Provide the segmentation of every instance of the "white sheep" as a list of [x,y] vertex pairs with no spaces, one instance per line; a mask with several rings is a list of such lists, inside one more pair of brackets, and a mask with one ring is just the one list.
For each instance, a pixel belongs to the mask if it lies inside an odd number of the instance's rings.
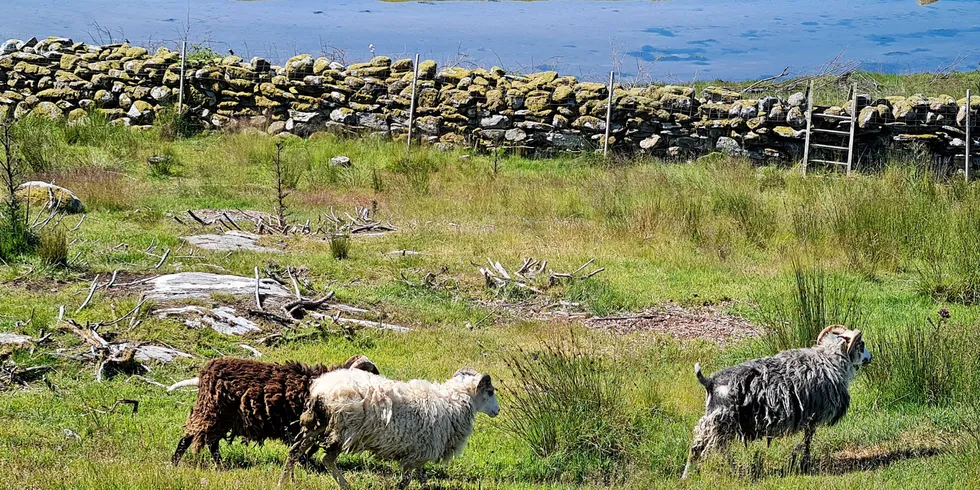
[[326,373],[312,383],[309,405],[300,419],[301,433],[292,447],[279,481],[280,487],[288,474],[291,480],[293,464],[316,442],[326,448],[323,462],[342,489],[348,489],[349,485],[335,463],[340,453],[368,451],[377,457],[395,461],[405,470],[401,485],[407,485],[414,471],[429,461],[445,462],[460,454],[472,432],[476,412],[483,412],[494,418],[500,410],[490,376],[463,367],[450,379],[442,383],[432,383],[424,380],[396,381],[363,371],[345,370]]

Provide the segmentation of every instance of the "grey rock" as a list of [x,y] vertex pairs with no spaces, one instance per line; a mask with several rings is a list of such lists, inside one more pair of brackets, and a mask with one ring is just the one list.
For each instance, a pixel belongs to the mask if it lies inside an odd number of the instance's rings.
[[342,123],[348,125],[357,125],[357,115],[349,110],[339,108],[332,111],[329,116],[331,121]]
[[639,145],[641,149],[646,150],[650,150],[655,149],[661,146],[664,141],[662,137],[658,135],[651,135],[651,136],[640,141]]
[[240,336],[253,332],[261,331],[258,325],[244,317],[239,316],[234,308],[226,306],[210,308],[191,305],[182,307],[160,309],[153,312],[160,319],[176,316],[184,319],[183,324],[193,328],[199,328],[206,325],[220,334]]
[[[197,272],[185,272],[161,276],[148,282],[149,289],[144,293],[146,299],[158,301],[172,301],[192,299],[208,300],[215,294],[221,294],[242,297],[250,297],[255,295],[256,278],[248,277]],[[260,295],[264,297],[290,298],[294,295],[274,279],[260,279],[259,284]]]
[[162,104],[164,104],[170,101],[172,97],[172,91],[169,87],[163,86],[153,87],[150,92],[150,96],[156,101]]
[[286,121],[274,121],[268,126],[267,133],[274,135],[278,134],[286,130]]
[[338,167],[352,167],[351,159],[346,156],[336,156],[331,159],[331,165]]
[[806,106],[807,102],[806,96],[802,92],[798,92],[789,96],[788,101],[789,106],[802,108]]
[[24,41],[16,39],[9,39],[3,43],[0,47],[0,55],[6,55],[21,50],[25,45]]
[[802,109],[797,106],[792,106],[787,113],[786,117],[786,121],[789,126],[795,129],[805,128],[807,124],[807,121]]
[[518,128],[514,128],[505,131],[504,137],[507,141],[514,142],[523,142],[527,138],[527,134],[522,129]]
[[38,188],[50,190],[50,195],[55,195],[55,202],[49,202],[45,208],[51,208],[55,206],[68,213],[79,213],[84,211],[84,206],[81,200],[70,190],[53,184],[41,181],[29,181],[19,185],[17,190],[24,190],[32,188]]
[[363,127],[374,130],[387,132],[389,130],[389,126],[384,116],[373,113],[359,112],[357,115],[358,124]]
[[563,150],[581,150],[589,148],[589,143],[584,137],[579,134],[571,133],[552,132],[546,134],[546,141],[554,147]]
[[235,231],[231,231],[221,234],[209,234],[181,237],[184,241],[196,247],[207,250],[224,251],[233,251],[244,250],[258,252],[278,253],[281,250],[257,245],[260,236],[250,233]]
[[480,122],[480,126],[486,129],[504,129],[510,126],[511,121],[509,117],[502,115],[497,114],[482,118]]
[[516,127],[521,129],[533,131],[551,131],[556,128],[552,125],[548,124],[539,122],[531,121],[523,121],[515,124]]
[[768,114],[774,105],[779,104],[780,102],[779,98],[771,96],[762,97],[758,102],[759,113]]
[[730,156],[744,156],[748,153],[743,149],[742,149],[738,142],[731,138],[727,137],[721,137],[716,141],[715,148],[720,152]]
[[289,114],[291,120],[298,122],[304,123],[308,123],[312,122],[321,117],[322,117],[322,113],[312,112],[304,112],[292,110],[288,110]]

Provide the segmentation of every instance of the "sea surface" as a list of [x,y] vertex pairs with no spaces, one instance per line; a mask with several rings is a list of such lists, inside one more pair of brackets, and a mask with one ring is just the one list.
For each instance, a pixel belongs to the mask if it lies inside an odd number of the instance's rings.
[[352,61],[365,60],[374,54],[401,57],[421,56],[445,64],[500,66],[509,70],[529,71],[551,69],[589,79],[603,80],[612,68],[626,75],[658,81],[741,80],[777,75],[788,67],[791,75],[817,70],[833,59],[864,69],[902,74],[953,67],[962,71],[976,70],[980,61],[980,0],[942,0],[925,6],[914,0],[624,0],[474,1],[282,0],[14,0],[5,2],[0,20],[0,38],[66,36],[78,41],[101,43],[124,40],[137,44],[176,47],[181,39],[245,57],[261,56],[278,63],[298,53],[324,54]]

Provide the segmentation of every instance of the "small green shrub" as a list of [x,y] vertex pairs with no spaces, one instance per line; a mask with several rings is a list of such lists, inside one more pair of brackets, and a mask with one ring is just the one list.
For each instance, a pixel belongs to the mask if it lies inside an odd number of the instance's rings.
[[607,282],[597,278],[589,278],[584,280],[574,281],[568,286],[564,294],[564,300],[571,302],[577,302],[583,304],[592,315],[604,316],[630,309],[632,302]]
[[404,177],[410,189],[417,195],[427,195],[430,190],[430,174],[436,171],[436,163],[429,158],[426,154],[417,152],[396,159],[391,169],[396,173]]
[[909,326],[866,339],[874,356],[867,373],[872,388],[882,402],[888,404],[909,404],[942,405],[964,398],[977,401],[980,387],[980,376],[976,373],[980,365],[976,350],[980,345],[980,337],[971,326],[949,323],[943,310],[938,321],[929,320],[924,326]]
[[161,140],[168,141],[174,141],[178,139],[194,135],[197,130],[196,126],[186,114],[182,114],[175,105],[165,107],[157,113],[154,119],[153,124]]
[[44,264],[54,266],[68,266],[68,261],[69,247],[65,231],[61,227],[57,227],[51,230],[40,233],[39,245],[36,252],[38,257]]
[[182,164],[178,156],[171,147],[166,147],[159,155],[155,155],[147,161],[150,175],[157,178],[164,178],[174,176],[179,174]]
[[331,255],[338,260],[343,260],[348,259],[352,243],[350,236],[347,234],[338,233],[340,234],[335,234],[331,237],[330,242]]
[[[617,469],[642,442],[644,421],[643,414],[651,414],[659,409],[655,406],[639,406],[638,401],[630,397],[628,376],[615,361],[608,361],[588,353],[572,334],[569,338],[556,338],[546,342],[541,350],[531,351],[520,348],[504,357],[514,383],[504,389],[507,415],[504,421],[504,430],[528,445],[537,457],[546,458],[555,470],[563,474],[570,472],[580,475],[597,470],[608,473]],[[657,396],[645,396],[646,402],[658,404]]]
[[756,300],[758,312],[766,331],[764,341],[772,353],[784,350],[811,346],[821,330],[830,325],[842,324],[852,328],[860,328],[865,320],[861,302],[856,284],[850,281],[833,277],[820,269],[808,269],[796,264],[794,271],[794,283],[792,288],[782,296],[767,300],[761,299]]

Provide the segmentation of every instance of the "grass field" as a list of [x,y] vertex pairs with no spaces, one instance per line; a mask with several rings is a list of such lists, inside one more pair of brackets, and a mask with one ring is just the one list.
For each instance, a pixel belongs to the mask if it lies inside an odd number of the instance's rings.
[[[240,339],[142,314],[140,324],[107,326],[101,333],[120,339],[162,342],[196,356],[167,365],[151,363],[147,379],[165,384],[190,377],[205,360],[222,355],[249,356],[238,344],[256,345],[265,359],[336,363],[355,353],[366,353],[388,377],[444,379],[465,364],[493,374],[503,409],[495,420],[480,415],[466,451],[449,465],[429,468],[431,488],[856,488],[971,488],[980,476],[980,306],[980,185],[938,181],[913,159],[896,159],[880,174],[850,176],[818,172],[802,178],[797,168],[762,167],[713,155],[683,165],[640,158],[608,161],[586,157],[534,160],[418,149],[408,156],[402,144],[327,136],[287,140],[283,158],[289,219],[300,224],[330,209],[352,212],[355,205],[373,207],[399,230],[377,237],[351,237],[349,258],[337,260],[323,235],[271,236],[263,239],[286,253],[222,252],[175,253],[156,270],[159,258],[143,252],[152,246],[175,249],[194,228],[173,220],[191,208],[275,211],[274,139],[261,134],[227,134],[168,141],[164,132],[133,133],[96,122],[72,127],[26,120],[14,128],[25,178],[53,181],[76,192],[87,208],[86,220],[73,232],[80,215],[63,219],[69,266],[51,265],[33,254],[5,257],[0,266],[0,331],[52,337],[34,346],[4,349],[3,360],[22,366],[53,365],[44,382],[7,386],[0,397],[0,485],[7,488],[268,488],[274,485],[287,449],[281,444],[222,446],[228,469],[216,471],[205,453],[173,469],[168,462],[195,396],[189,392],[169,393],[136,377],[118,376],[96,383],[94,365],[55,355],[84,351],[77,337],[57,327],[59,305],[78,323],[110,320],[137,306],[136,292],[95,293],[89,306],[77,313],[95,276],[121,271],[134,278],[179,271],[224,271],[246,276],[270,263],[308,269],[313,291],[336,290],[337,300],[378,312],[385,321],[414,328],[409,334],[298,325],[294,332],[316,334],[267,348],[253,342],[278,326],[262,322],[265,332]],[[852,384],[852,409],[839,425],[816,432],[814,470],[804,474],[787,467],[798,437],[735,448],[735,467],[710,459],[688,483],[679,480],[694,424],[703,412],[704,393],[691,371],[697,360],[709,371],[803,343],[827,322],[844,321],[862,329],[875,360]],[[587,328],[579,320],[535,319],[533,313],[564,300],[592,316],[626,315],[674,304],[694,310],[708,305],[761,326],[765,335],[720,346],[712,341],[680,341],[646,332],[620,334]],[[515,269],[525,257],[545,258],[555,271],[571,271],[590,259],[605,271],[585,281],[552,287],[539,296],[514,288],[487,290],[477,267],[489,257]],[[364,456],[341,458],[355,488],[391,488],[397,481],[396,467]],[[534,368],[555,398],[542,397],[510,368],[518,362]],[[298,488],[337,488],[329,476],[299,469]],[[140,400],[139,413],[106,410],[119,398]],[[145,161],[152,155],[169,155],[171,166],[153,169]],[[351,157],[350,169],[330,165],[335,155]],[[431,271],[451,280],[427,285],[423,279]],[[420,255],[390,256],[392,250],[415,250]]]

